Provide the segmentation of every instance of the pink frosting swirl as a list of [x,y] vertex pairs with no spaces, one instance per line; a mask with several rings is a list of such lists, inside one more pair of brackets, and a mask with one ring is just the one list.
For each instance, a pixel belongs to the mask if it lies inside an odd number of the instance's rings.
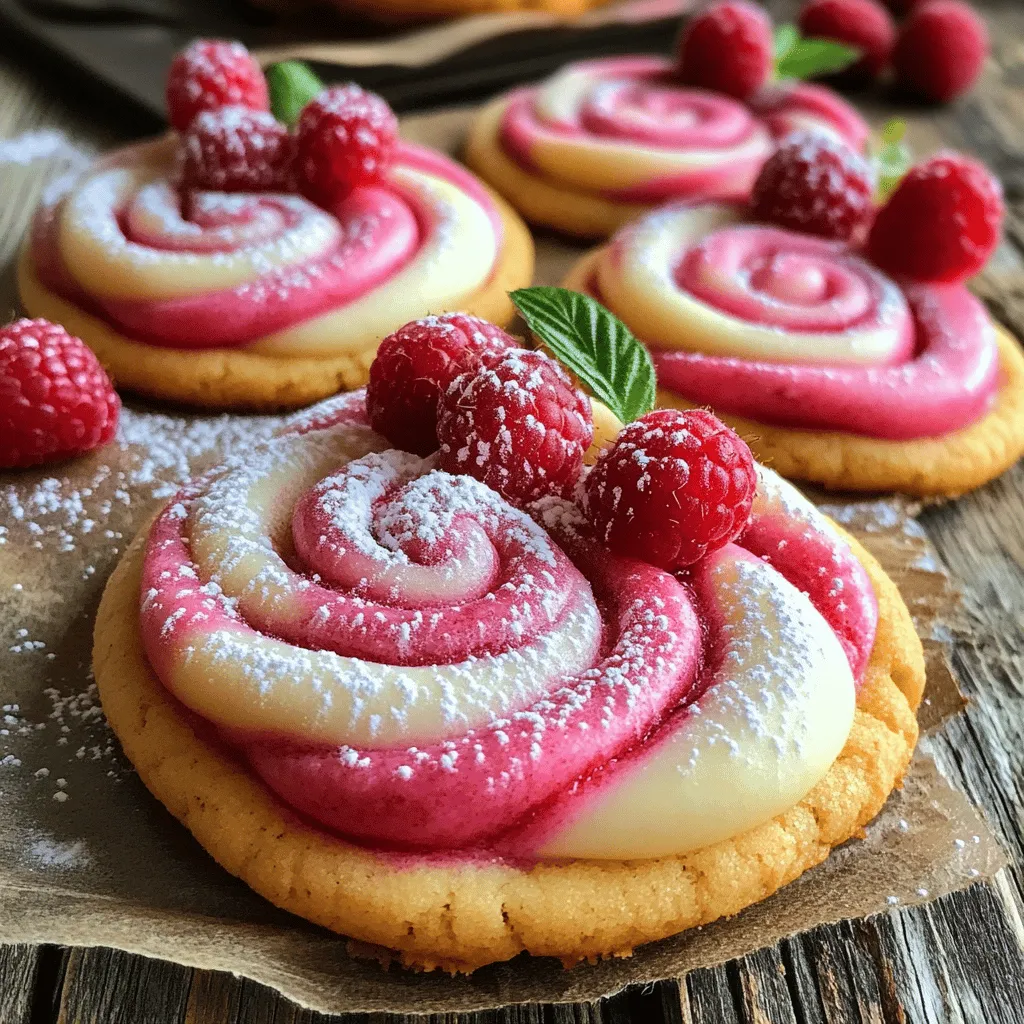
[[[327,319],[385,292],[390,281],[419,272],[417,261],[424,263],[423,273],[405,286],[404,294],[426,279],[438,290],[418,314],[465,297],[486,281],[498,258],[502,235],[501,219],[491,197],[474,177],[440,154],[407,143],[399,147],[393,172],[378,184],[354,189],[333,211],[323,211],[299,195],[267,194],[184,193],[175,185],[162,143],[111,156],[55,203],[41,207],[33,226],[32,254],[40,282],[135,340],[178,349],[230,348],[278,341],[312,354],[338,345],[353,348],[380,338],[371,314],[355,318],[371,322],[350,339]],[[454,265],[437,270],[438,255],[465,226],[467,215],[477,230],[469,242],[476,263],[468,276]],[[452,210],[435,185],[451,188],[465,208]],[[118,172],[137,175],[125,185],[117,176]],[[290,336],[305,329],[300,341]]]
[[937,436],[969,425],[988,412],[999,384],[998,348],[985,308],[962,286],[931,286],[895,283],[845,244],[765,226],[739,223],[740,213],[729,208],[675,204],[626,227],[593,262],[585,287],[627,322],[652,351],[661,386],[696,404],[778,426],[837,431],[897,441]]
[[670,62],[654,57],[625,57],[571,64],[539,87],[520,89],[509,96],[499,126],[500,145],[517,164],[555,182],[626,203],[655,202],[674,197],[735,200],[745,198],[775,141],[798,125],[838,134],[859,150],[869,134],[865,122],[841,99],[821,87],[791,85],[770,90],[747,105],[723,95],[681,87],[674,81]]
[[677,285],[703,303],[746,322],[797,332],[838,332],[889,321],[896,339],[888,358],[893,362],[903,361],[913,349],[913,330],[900,297],[890,280],[838,243],[764,226],[743,226],[714,232],[686,251],[678,264],[675,277]]
[[974,423],[991,408],[999,380],[998,355],[987,314],[982,304],[959,285],[947,288],[919,286],[905,290],[914,320],[916,355],[902,363],[867,368],[806,366],[710,357],[699,354],[664,350],[653,353],[661,385],[697,403],[709,403],[726,412],[774,424],[806,429],[827,429],[893,440],[908,440],[945,434]]
[[[356,398],[346,398],[301,419],[270,444],[188,486],[159,516],[148,538],[141,589],[140,630],[148,660],[167,689],[214,727],[275,793],[295,809],[334,832],[379,847],[426,850],[525,849],[532,815],[646,740],[700,696],[717,664],[714,613],[687,582],[640,562],[617,557],[594,543],[576,506],[561,499],[544,499],[527,516],[473,479],[439,473],[430,461],[379,448],[381,441],[360,423]],[[843,643],[852,669],[860,675],[872,646],[878,610],[867,574],[841,541],[805,512],[762,501],[741,543],[799,585],[807,582],[815,605]],[[828,565],[831,591],[815,586],[809,565]]]
[[772,84],[766,87],[750,100],[750,106],[756,115],[762,118],[777,139],[782,139],[796,131],[807,130],[816,131],[827,130],[839,136],[858,152],[863,151],[870,135],[870,128],[856,110],[833,91],[823,86],[812,83],[791,80]]

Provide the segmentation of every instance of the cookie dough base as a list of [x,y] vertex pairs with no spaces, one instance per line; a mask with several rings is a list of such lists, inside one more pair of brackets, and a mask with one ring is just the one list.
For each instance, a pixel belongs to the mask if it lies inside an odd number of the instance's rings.
[[502,97],[485,106],[477,115],[470,129],[463,156],[466,164],[500,193],[532,224],[553,228],[561,232],[584,238],[606,238],[625,224],[651,210],[651,205],[620,203],[593,193],[573,190],[567,186],[535,175],[515,162],[506,154],[500,139],[500,124],[508,99]]
[[[18,262],[18,284],[21,301],[28,315],[57,321],[91,347],[118,387],[147,396],[208,408],[265,411],[302,407],[323,398],[365,385],[375,353],[375,346],[329,358],[273,356],[247,351],[243,348],[185,350],[155,346],[127,338],[110,325],[47,289],[39,280],[27,245]],[[521,219],[502,199],[494,196],[503,224],[503,240],[498,264],[488,283],[462,303],[462,310],[506,327],[516,313],[507,292],[531,283],[534,263],[533,241]]]
[[924,654],[898,590],[873,558],[853,540],[851,546],[868,571],[879,600],[880,622],[847,745],[824,779],[794,808],[745,834],[688,855],[647,861],[545,863],[528,870],[499,863],[420,859],[398,863],[303,823],[225,750],[203,739],[194,727],[195,718],[159,683],[147,664],[138,632],[138,601],[145,532],[131,546],[106,587],[95,626],[94,669],[105,714],[146,786],[222,866],[277,906],[364,943],[396,950],[404,965],[464,972],[526,951],[571,962],[608,955],[627,955],[634,947],[737,912],[766,897],[826,858],[833,847],[856,835],[875,816],[908,767],[918,732],[915,714],[924,686]]
[[[1000,386],[994,405],[985,416],[965,428],[937,437],[906,440],[888,440],[841,432],[781,427],[711,409],[747,441],[758,460],[788,479],[810,481],[831,490],[862,491],[897,491],[917,496],[955,497],[981,486],[1008,470],[1024,453],[1024,355],[1017,340],[999,325],[995,325],[1001,372]],[[564,287],[584,292],[599,250],[584,257],[566,276]],[[671,391],[658,388],[657,407],[687,409],[698,405]]]

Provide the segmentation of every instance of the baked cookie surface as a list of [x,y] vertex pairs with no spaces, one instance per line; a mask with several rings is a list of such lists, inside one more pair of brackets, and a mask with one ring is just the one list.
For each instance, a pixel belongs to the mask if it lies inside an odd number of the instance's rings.
[[[856,150],[864,147],[868,126],[844,100],[822,87],[803,83],[769,87],[747,104],[716,94],[686,89],[672,83],[669,63],[661,58],[628,57],[589,61],[569,65],[536,88],[522,89],[488,103],[470,128],[464,154],[467,164],[502,194],[531,223],[581,237],[604,238],[639,215],[670,199],[731,201],[745,198],[777,139],[798,128],[810,128],[846,139]],[[663,95],[672,97],[662,123],[651,113]]]
[[[188,593],[192,575],[174,571],[174,535],[193,514],[188,493],[172,501],[150,532],[137,538],[109,582],[95,624],[94,668],[106,716],[147,787],[223,866],[280,907],[353,938],[397,950],[406,964],[466,971],[525,951],[566,961],[615,954],[741,910],[796,878],[871,821],[907,768],[917,737],[916,710],[924,687],[923,655],[908,612],[891,580],[855,541],[818,519],[834,543],[848,544],[851,571],[864,572],[878,620],[854,696],[853,677],[834,638],[821,641],[842,664],[849,691],[849,726],[814,783],[793,803],[731,835],[673,856],[552,856],[550,850],[587,849],[588,836],[577,828],[542,834],[540,860],[471,851],[388,854],[353,843],[300,817],[254,772],[252,747],[229,748],[211,724],[244,709],[244,726],[259,736],[265,719],[330,739],[362,727],[363,709],[353,717],[334,700],[329,711],[308,718],[297,690],[283,705],[272,687],[261,701],[245,701],[226,689],[227,704],[219,707],[202,660],[210,649],[205,639],[228,627],[230,644],[240,623],[235,619],[216,621],[216,595],[234,590],[231,575],[238,570],[242,596],[252,573],[271,579],[244,555],[221,575],[219,585]],[[333,444],[350,454],[381,447],[357,423],[351,436],[280,442],[284,463],[317,477],[316,461],[337,465]],[[193,557],[202,561],[220,545],[219,477],[199,485],[191,528]],[[160,581],[165,570],[186,603],[195,599],[202,616],[161,607]],[[430,733],[430,720],[417,715],[389,724],[365,722],[379,745],[393,727]],[[815,749],[839,707],[830,696],[831,716],[798,725],[802,746]],[[280,506],[255,473],[253,498],[269,509],[272,536],[280,531]],[[360,756],[354,741],[339,751],[358,773]],[[407,464],[385,451],[359,465]],[[782,483],[778,508],[803,508]],[[243,514],[231,531],[243,540],[251,526]],[[778,681],[796,695],[804,684],[795,678]],[[283,590],[275,607],[292,622]],[[477,685],[485,680],[486,657],[475,670]],[[219,660],[228,650],[218,638],[212,654]],[[431,742],[424,738],[415,749],[427,755]],[[247,686],[244,671],[233,685]],[[258,659],[268,666],[269,647]],[[270,481],[271,490],[292,484]],[[296,665],[311,665],[307,652]]]
[[[709,407],[742,435],[760,460],[787,478],[812,482],[837,491],[900,491],[914,495],[953,497],[983,485],[1009,468],[1024,454],[1024,358],[1018,340],[993,322],[963,286],[895,286],[862,261],[848,264],[878,291],[869,317],[848,330],[825,322],[815,331],[791,331],[750,319],[740,301],[669,276],[670,255],[691,244],[703,254],[710,251],[697,242],[710,225],[729,238],[742,215],[734,210],[711,206],[693,211],[667,211],[625,230],[611,246],[585,255],[563,282],[569,288],[595,295],[616,312],[651,349],[659,375],[658,405],[669,408]],[[846,272],[847,257],[841,245],[756,227],[750,233],[771,231],[803,256]],[[689,242],[668,227],[705,218]],[[899,333],[904,354],[877,351]],[[894,308],[904,317],[901,333],[892,327]],[[814,316],[820,308],[808,302],[798,314]],[[741,247],[746,227],[735,229]]]
[[[395,173],[395,192],[385,195],[385,226],[422,215],[429,231],[391,260],[374,258],[372,246],[399,253],[401,226],[367,239],[371,260],[354,234],[375,215],[358,200],[336,218],[295,196],[243,196],[253,206],[254,234],[280,214],[292,228],[248,243],[244,221],[229,251],[183,250],[177,235],[202,234],[175,209],[170,177],[174,140],[163,140],[110,156],[54,206],[41,210],[18,266],[19,293],[27,314],[60,322],[90,345],[118,386],[149,396],[211,408],[265,410],[296,407],[364,384],[379,340],[411,319],[456,308],[504,325],[515,315],[507,291],[528,284],[533,274],[533,242],[519,216],[503,201],[441,155],[410,146]],[[322,266],[332,259],[373,265],[359,277],[362,293],[340,278],[338,301],[309,299],[311,281],[327,292]],[[114,203],[129,203],[142,227],[135,235],[89,227],[111,211]],[[167,238],[151,240],[144,236],[161,217],[167,222]],[[207,202],[230,211],[240,197],[211,195]],[[225,332],[225,344],[203,339],[204,332]],[[289,288],[300,296],[295,311],[287,309]],[[465,231],[467,251],[448,244]],[[209,234],[224,230],[215,222]]]

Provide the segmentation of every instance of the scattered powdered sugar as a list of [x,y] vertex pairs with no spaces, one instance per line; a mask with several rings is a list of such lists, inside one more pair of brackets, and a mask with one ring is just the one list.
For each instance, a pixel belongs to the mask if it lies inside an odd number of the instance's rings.
[[255,440],[272,435],[280,426],[282,418],[223,416],[198,418],[136,411],[126,407],[122,412],[115,442],[109,447],[67,466],[67,475],[55,476],[34,473],[0,486],[0,520],[5,524],[0,535],[0,547],[17,535],[38,551],[45,548],[73,555],[85,538],[109,540],[109,548],[122,549],[125,538],[121,532],[107,530],[112,517],[124,521],[125,516],[115,516],[115,509],[150,508],[154,502],[171,496],[196,470],[223,460],[232,452],[247,449]]
[[83,167],[92,159],[91,155],[62,132],[52,129],[44,129],[24,133],[13,138],[0,140],[0,165],[7,164],[26,166],[38,160],[59,159]]
[[91,857],[84,840],[62,841],[41,833],[29,834],[29,843],[24,852],[24,859],[30,867],[61,870],[86,868],[91,864]]
[[195,472],[251,447],[254,441],[279,429],[283,417],[192,417],[125,409],[122,413],[116,441],[96,453],[56,467],[5,475],[0,487],[0,573],[6,589],[5,618],[0,624],[0,655],[4,660],[4,703],[0,712],[0,794],[45,800],[52,812],[77,806],[83,782],[95,773],[114,782],[132,769],[120,756],[114,737],[106,722],[89,672],[92,614],[106,577],[147,515]]
[[[787,758],[801,760],[809,738],[814,740],[822,724],[807,713],[825,678],[834,686],[848,685],[852,697],[853,683],[846,659],[831,628],[815,610],[807,597],[776,575],[776,571],[761,561],[729,561],[713,570],[714,585],[722,598],[742,609],[740,620],[724,625],[724,657],[711,688],[692,710],[699,714],[701,724],[692,731],[704,744],[725,744],[738,756],[763,757],[766,742],[772,746],[782,765]],[[696,745],[691,752],[691,767],[699,759],[702,747]]]

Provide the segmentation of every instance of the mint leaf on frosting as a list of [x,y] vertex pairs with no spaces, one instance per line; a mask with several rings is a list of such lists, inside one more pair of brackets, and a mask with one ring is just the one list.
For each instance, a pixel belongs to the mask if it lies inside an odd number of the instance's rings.
[[821,38],[803,38],[794,25],[781,25],[775,31],[774,41],[775,57],[775,76],[779,79],[805,79],[839,72],[851,65],[862,55],[860,50],[835,41]]
[[593,395],[606,406],[625,424],[654,409],[656,391],[654,367],[648,352],[621,321],[593,298],[567,289],[554,287],[530,287],[511,292],[510,296],[533,334],[552,351]]
[[875,146],[872,156],[877,175],[877,199],[883,203],[891,194],[910,168],[913,161],[912,151],[905,140],[906,124],[903,120],[895,119],[888,122],[881,131],[879,143]]
[[800,38],[800,33],[795,25],[787,23],[777,26],[774,31],[774,58],[776,66],[789,54]]
[[324,89],[324,84],[318,77],[305,63],[298,61],[285,61],[268,66],[265,73],[270,94],[271,110],[276,118],[290,127],[294,125],[303,107]]

